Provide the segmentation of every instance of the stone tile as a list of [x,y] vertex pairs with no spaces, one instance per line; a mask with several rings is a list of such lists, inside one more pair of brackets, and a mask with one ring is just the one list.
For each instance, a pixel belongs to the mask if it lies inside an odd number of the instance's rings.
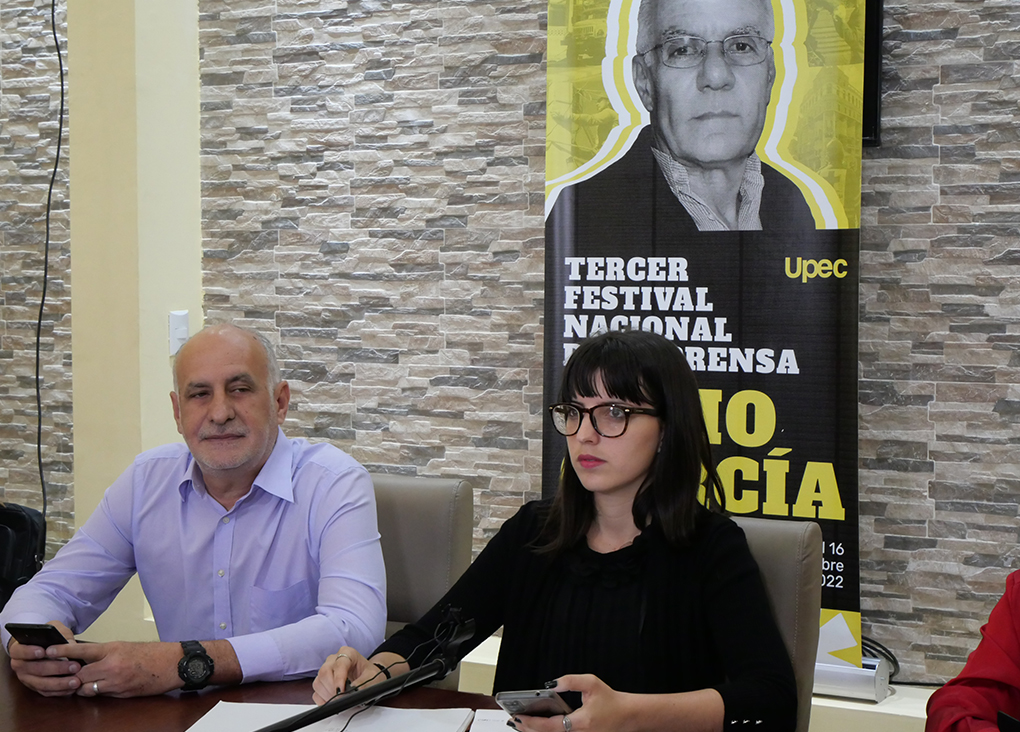
[[[37,428],[42,427],[42,471],[46,483],[48,506],[47,557],[68,539],[74,530],[72,467],[69,214],[68,208],[69,122],[65,117],[60,161],[51,198],[49,254],[45,308],[41,325],[40,358],[42,414],[37,413],[35,389],[36,358],[35,341],[44,272],[45,220],[47,190],[56,155],[57,115],[59,108],[58,61],[52,45],[49,10],[27,0],[6,2],[0,15],[0,207],[0,417],[6,426],[0,433],[0,500],[42,508],[42,495],[37,458]],[[65,12],[57,8],[57,33],[66,40]],[[62,41],[61,52],[67,60],[66,43]]]

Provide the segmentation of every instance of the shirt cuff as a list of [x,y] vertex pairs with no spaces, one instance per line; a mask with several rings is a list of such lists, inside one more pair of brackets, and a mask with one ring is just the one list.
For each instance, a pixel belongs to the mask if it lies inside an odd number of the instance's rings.
[[243,683],[258,681],[274,681],[284,679],[284,670],[285,664],[283,656],[275,641],[269,633],[257,633],[249,635],[234,637],[227,640],[232,646],[241,669]]

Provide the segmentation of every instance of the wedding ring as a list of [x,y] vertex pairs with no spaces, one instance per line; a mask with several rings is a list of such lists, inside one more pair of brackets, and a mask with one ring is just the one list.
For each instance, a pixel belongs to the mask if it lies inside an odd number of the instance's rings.
[[569,720],[569,715],[564,715],[562,721],[565,732],[570,732],[572,728],[572,723],[570,719]]
[[99,692],[98,681],[94,681],[92,684],[92,689],[95,696],[99,696]]
[[338,659],[342,657],[343,658],[347,658],[348,660],[352,660],[350,656],[344,653],[338,653],[337,656]]

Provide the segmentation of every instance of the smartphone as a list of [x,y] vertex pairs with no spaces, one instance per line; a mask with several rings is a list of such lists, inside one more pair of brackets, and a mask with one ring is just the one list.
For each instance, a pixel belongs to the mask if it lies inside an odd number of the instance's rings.
[[5,628],[20,644],[25,645],[37,646],[45,648],[54,645],[70,643],[55,626],[48,624],[16,623],[6,623]]
[[[69,642],[54,625],[46,624],[17,623],[7,623],[4,627],[19,644],[37,646],[45,648],[54,645],[68,644]],[[87,664],[83,660],[71,658],[67,659],[76,662],[83,666]]]
[[555,691],[544,689],[540,690],[510,691],[500,692],[495,695],[495,702],[512,716],[521,714],[525,715],[545,717],[568,714],[573,710]]

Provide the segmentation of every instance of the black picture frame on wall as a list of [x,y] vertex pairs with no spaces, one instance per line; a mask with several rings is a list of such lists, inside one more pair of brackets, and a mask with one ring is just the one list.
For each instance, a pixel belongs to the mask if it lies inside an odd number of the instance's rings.
[[882,55],[883,14],[883,0],[866,0],[865,21],[864,73],[863,86],[862,137],[863,145],[867,147],[878,147],[881,143]]

